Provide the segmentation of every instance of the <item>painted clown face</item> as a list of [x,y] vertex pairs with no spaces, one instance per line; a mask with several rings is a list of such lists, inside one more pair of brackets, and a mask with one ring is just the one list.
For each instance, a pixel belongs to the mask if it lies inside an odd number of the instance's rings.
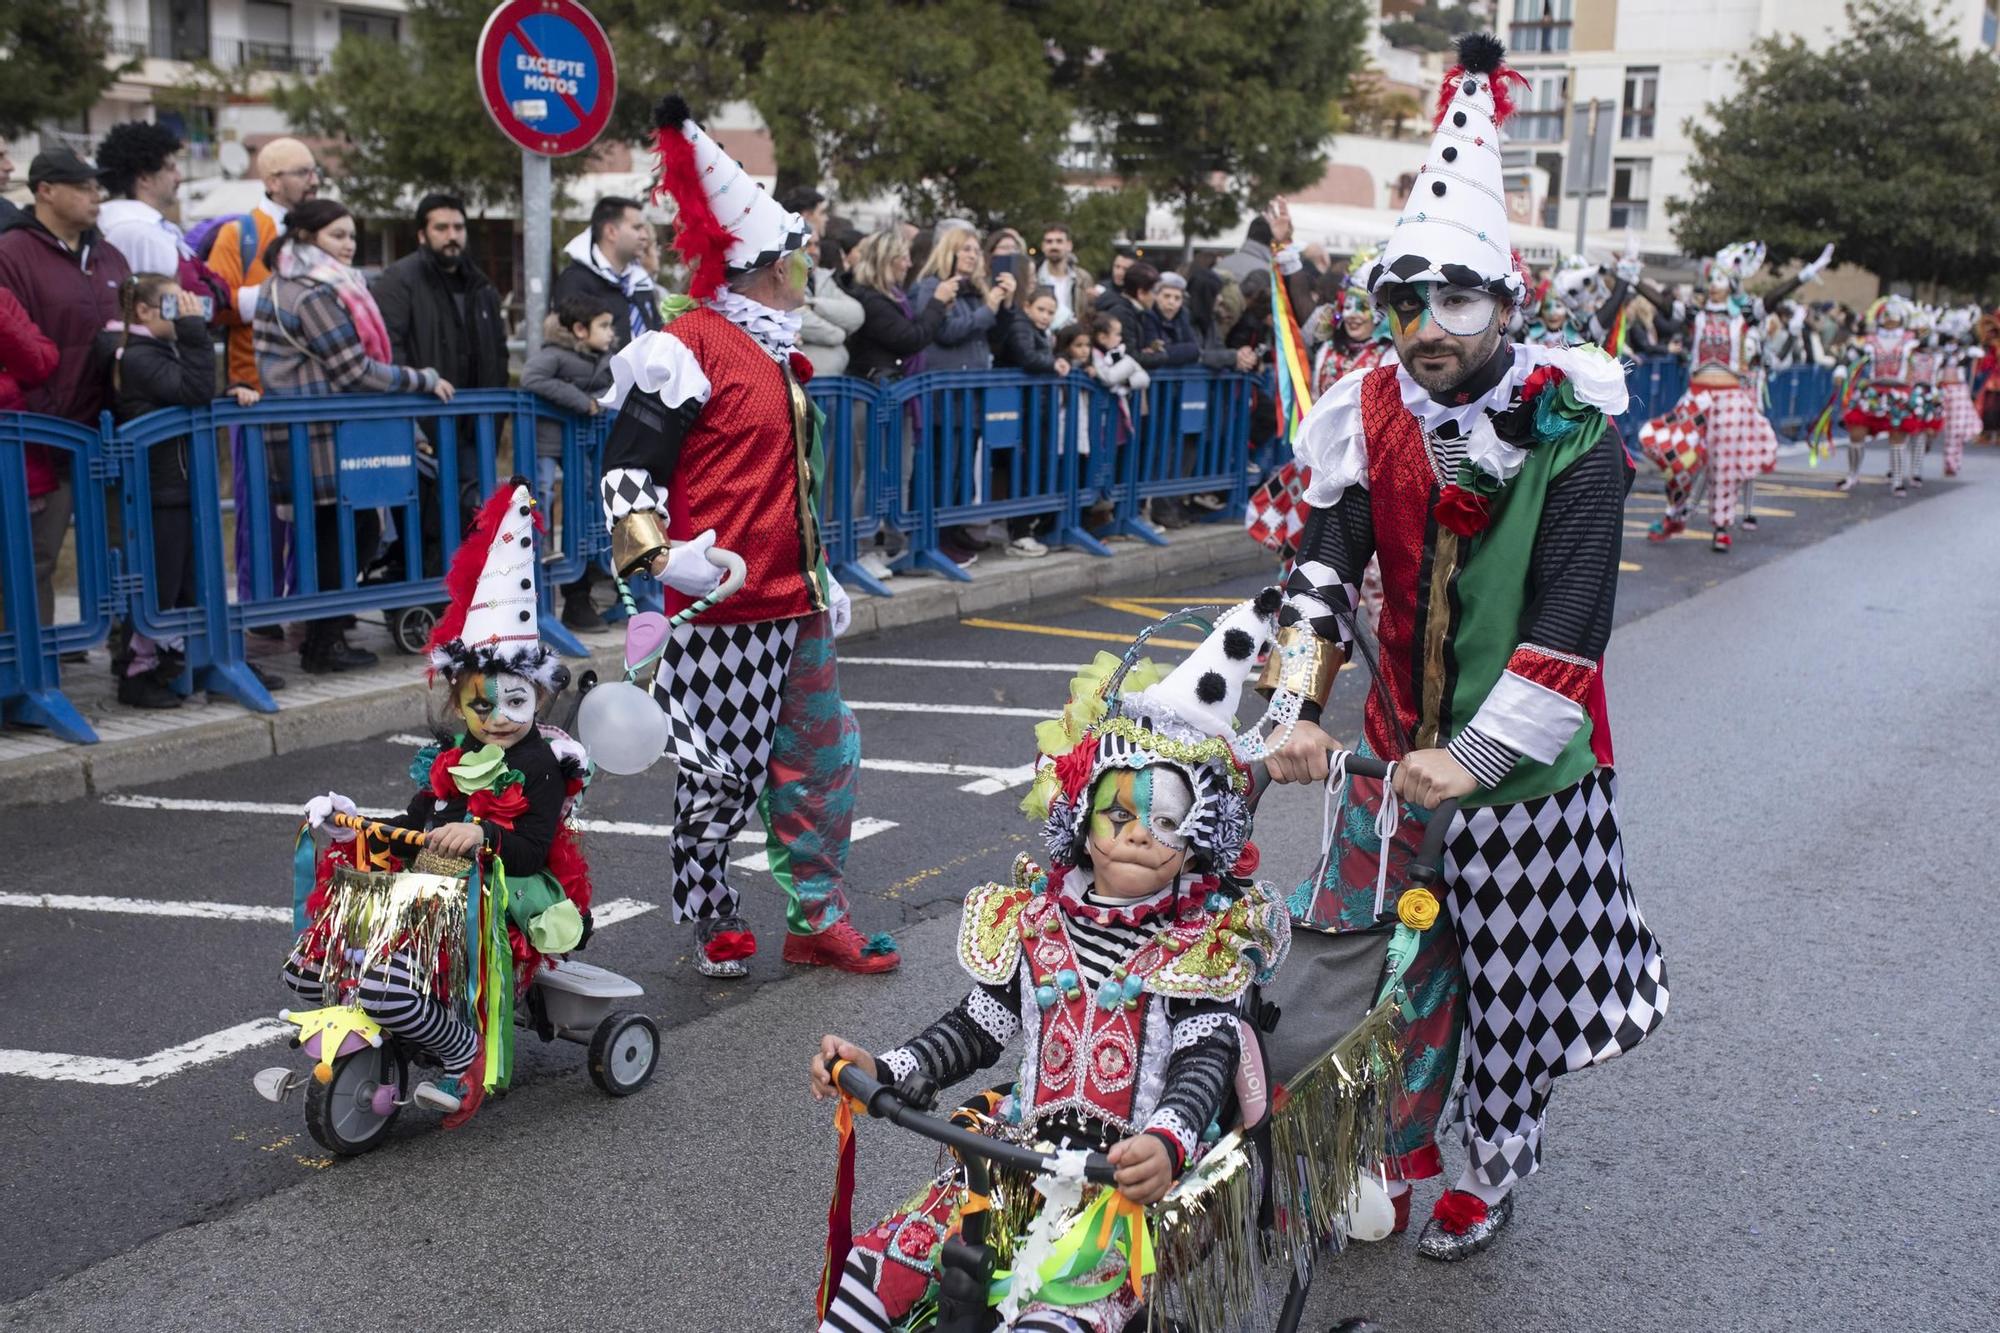
[[1183,871],[1187,846],[1182,827],[1193,807],[1193,790],[1184,775],[1171,768],[1157,765],[1138,770],[1118,769],[1102,773],[1092,790],[1088,845],[1096,892],[1133,900],[1149,897],[1171,883]]
[[532,682],[515,674],[474,672],[458,682],[455,693],[457,706],[472,738],[481,744],[493,744],[505,750],[525,737],[534,727],[537,704],[536,688]]
[[1377,324],[1377,317],[1371,305],[1351,300],[1346,306],[1342,318],[1342,324],[1349,338],[1359,342],[1372,338]]

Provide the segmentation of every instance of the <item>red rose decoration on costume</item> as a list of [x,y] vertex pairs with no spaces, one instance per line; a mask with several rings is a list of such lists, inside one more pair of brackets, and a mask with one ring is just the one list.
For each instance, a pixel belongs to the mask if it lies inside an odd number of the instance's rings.
[[810,382],[815,371],[810,361],[803,353],[794,350],[788,353],[788,362],[794,376],[802,386]]
[[1543,365],[1535,369],[1523,383],[1519,396],[1523,402],[1533,401],[1546,387],[1563,382],[1565,378],[1564,373],[1554,365]]
[[453,747],[442,751],[434,761],[429,774],[429,787],[435,797],[446,800],[454,799],[459,794],[449,771],[460,762],[462,757],[462,747]]
[[1261,854],[1254,842],[1246,842],[1232,869],[1232,874],[1239,877],[1247,877],[1255,872],[1261,862]]
[[1073,800],[1081,794],[1089,782],[1095,763],[1095,758],[1098,748],[1098,740],[1095,734],[1089,734],[1069,751],[1054,760],[1055,772],[1064,793]]
[[1433,512],[1439,524],[1462,537],[1470,537],[1484,530],[1490,521],[1489,503],[1486,497],[1452,483],[1443,489]]
[[522,785],[516,784],[496,793],[490,789],[476,792],[469,797],[467,805],[468,813],[486,823],[490,823],[511,830],[516,817],[527,810],[528,804]]

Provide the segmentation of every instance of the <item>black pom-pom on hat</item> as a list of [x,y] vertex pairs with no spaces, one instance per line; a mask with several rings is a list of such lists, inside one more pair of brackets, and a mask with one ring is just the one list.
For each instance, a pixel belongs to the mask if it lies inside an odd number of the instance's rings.
[[1491,33],[1475,32],[1462,35],[1457,40],[1458,63],[1467,74],[1490,75],[1498,69],[1505,56],[1505,46]]
[[1266,587],[1260,591],[1255,600],[1254,607],[1258,614],[1267,616],[1276,613],[1282,604],[1283,593],[1280,587],[1274,585]]
[[1227,696],[1227,683],[1219,673],[1210,671],[1203,674],[1199,679],[1196,686],[1196,696],[1202,702],[1208,704],[1218,703]]
[[690,109],[685,99],[678,94],[670,94],[661,98],[655,105],[653,123],[657,129],[679,129],[684,123],[692,118]]
[[1247,632],[1239,628],[1232,628],[1223,635],[1223,649],[1226,656],[1232,660],[1243,661],[1249,658],[1255,647],[1253,640]]

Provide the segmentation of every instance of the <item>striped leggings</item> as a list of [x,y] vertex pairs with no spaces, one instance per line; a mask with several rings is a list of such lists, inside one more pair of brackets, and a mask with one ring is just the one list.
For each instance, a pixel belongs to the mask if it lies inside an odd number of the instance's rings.
[[[862,1268],[850,1256],[819,1333],[889,1333],[899,1322],[890,1316]],[[1125,1324],[1123,1318],[1114,1326],[1082,1321],[1045,1305],[1035,1304],[1025,1309],[1009,1327],[1015,1333],[1100,1333],[1120,1333]],[[1094,1312],[1101,1302],[1088,1307]]]
[[[437,1058],[448,1076],[462,1074],[469,1068],[478,1050],[478,1033],[446,1005],[419,991],[412,983],[409,955],[399,952],[391,955],[384,965],[362,974],[354,999],[360,1009],[384,1029]],[[338,998],[328,994],[317,966],[293,952],[283,970],[283,983],[295,994],[315,1006],[339,1003]]]

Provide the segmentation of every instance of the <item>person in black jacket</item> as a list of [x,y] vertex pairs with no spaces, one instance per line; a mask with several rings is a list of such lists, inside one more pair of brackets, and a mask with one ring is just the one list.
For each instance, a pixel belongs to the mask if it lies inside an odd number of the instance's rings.
[[[207,405],[216,395],[216,361],[213,340],[196,301],[181,291],[171,274],[143,274],[125,278],[119,290],[121,316],[98,335],[92,351],[99,372],[110,386],[112,410],[120,423],[167,407]],[[160,611],[195,606],[196,595],[190,482],[190,436],[152,444],[147,459],[153,530],[154,598]],[[179,707],[182,698],[173,687],[185,668],[184,642],[178,638],[157,640],[129,628],[113,661],[120,703],[153,710]],[[229,391],[237,403],[247,406],[259,399],[258,391],[239,385]],[[267,688],[283,688],[283,679],[257,671]]]
[[840,276],[843,287],[863,306],[864,322],[849,338],[849,375],[880,383],[919,373],[923,366],[923,353],[935,340],[958,293],[959,279],[953,277],[940,282],[923,308],[915,311],[903,288],[911,266],[910,248],[894,229],[873,233],[861,242],[850,257],[850,268]]
[[[995,367],[1017,369],[1029,374],[1067,377],[1073,366],[1057,347],[1051,330],[1058,312],[1058,298],[1054,288],[1043,286],[1032,292],[1021,310],[1005,312],[993,338]],[[1038,558],[1047,554],[1049,549],[1034,536],[1041,519],[1037,516],[1017,516],[1007,520],[1007,555],[1023,558]],[[1018,450],[999,450],[993,456],[994,494],[997,499],[1012,496]],[[1059,395],[1043,393],[1027,396],[1030,405],[1038,405],[1045,417],[1043,430],[1052,433],[1059,429]]]
[[609,195],[594,205],[586,232],[571,239],[564,251],[570,262],[556,277],[550,292],[550,309],[577,298],[593,297],[611,304],[617,314],[617,337],[612,349],[615,353],[643,333],[663,327],[659,290],[640,261],[652,232],[637,200]]
[[[418,248],[387,267],[370,285],[388,334],[395,364],[434,371],[457,389],[506,388],[510,379],[505,327],[498,290],[466,254],[467,224],[463,202],[450,194],[431,193],[417,207]],[[420,511],[423,516],[423,569],[427,577],[442,574],[442,526],[434,460],[420,462]],[[479,501],[470,432],[461,432],[459,477],[466,479],[459,509],[467,517]],[[405,567],[401,534],[385,547],[375,563],[390,579],[401,580]],[[436,444],[421,422],[427,449]]]

